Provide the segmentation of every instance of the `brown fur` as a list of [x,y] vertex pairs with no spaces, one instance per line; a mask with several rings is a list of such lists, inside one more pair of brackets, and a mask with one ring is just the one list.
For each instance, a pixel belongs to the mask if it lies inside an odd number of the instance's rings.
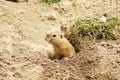
[[69,42],[62,34],[58,33],[56,34],[52,33],[47,35],[46,36],[45,40],[51,44],[52,44],[53,48],[54,48],[54,52],[52,58],[55,59],[60,59],[64,57],[68,57],[73,55],[74,53],[75,55],[75,51],[73,47]]

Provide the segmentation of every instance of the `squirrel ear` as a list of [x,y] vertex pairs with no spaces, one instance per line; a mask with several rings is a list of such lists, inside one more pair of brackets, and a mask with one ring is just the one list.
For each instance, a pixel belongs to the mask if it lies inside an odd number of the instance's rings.
[[61,38],[63,38],[63,35],[60,35]]

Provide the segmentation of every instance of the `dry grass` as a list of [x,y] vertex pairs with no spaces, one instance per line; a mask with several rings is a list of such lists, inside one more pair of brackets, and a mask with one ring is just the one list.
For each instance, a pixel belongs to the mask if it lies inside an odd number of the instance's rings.
[[106,23],[102,22],[101,23],[99,19],[91,19],[83,20],[79,18],[75,23],[71,26],[70,31],[68,31],[65,35],[70,42],[75,48],[75,49],[78,53],[79,49],[79,47],[80,43],[83,39],[86,35],[87,36],[91,37],[92,40],[96,40],[100,39],[105,40],[110,39],[115,40],[116,38],[114,32],[113,34],[114,27],[117,23],[118,22],[118,18],[112,18],[108,19]]
[[61,0],[43,0],[41,1],[45,2],[49,4],[59,2]]

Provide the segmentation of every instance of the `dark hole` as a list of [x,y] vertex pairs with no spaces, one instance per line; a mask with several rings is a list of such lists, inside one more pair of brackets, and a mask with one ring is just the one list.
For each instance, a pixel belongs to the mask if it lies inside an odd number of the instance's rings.
[[21,2],[28,2],[28,0],[5,0],[7,1],[16,2],[20,3]]
[[7,0],[5,1],[17,2],[17,0]]

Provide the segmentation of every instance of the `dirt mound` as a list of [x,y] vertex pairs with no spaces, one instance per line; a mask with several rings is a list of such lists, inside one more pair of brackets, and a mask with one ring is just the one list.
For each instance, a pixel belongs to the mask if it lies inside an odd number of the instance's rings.
[[119,77],[120,71],[120,46],[118,45],[112,45],[108,43],[98,43],[93,46],[88,46],[85,50],[81,50],[81,52],[76,54],[74,57],[66,59],[58,60],[51,60],[44,56],[45,55],[37,54],[24,54],[10,55],[8,51],[4,51],[4,53],[0,53],[0,73],[1,77],[0,78],[4,80],[14,79],[15,80],[21,79],[22,80],[26,79],[29,80],[51,80],[51,79],[56,80],[119,80],[120,76]]

